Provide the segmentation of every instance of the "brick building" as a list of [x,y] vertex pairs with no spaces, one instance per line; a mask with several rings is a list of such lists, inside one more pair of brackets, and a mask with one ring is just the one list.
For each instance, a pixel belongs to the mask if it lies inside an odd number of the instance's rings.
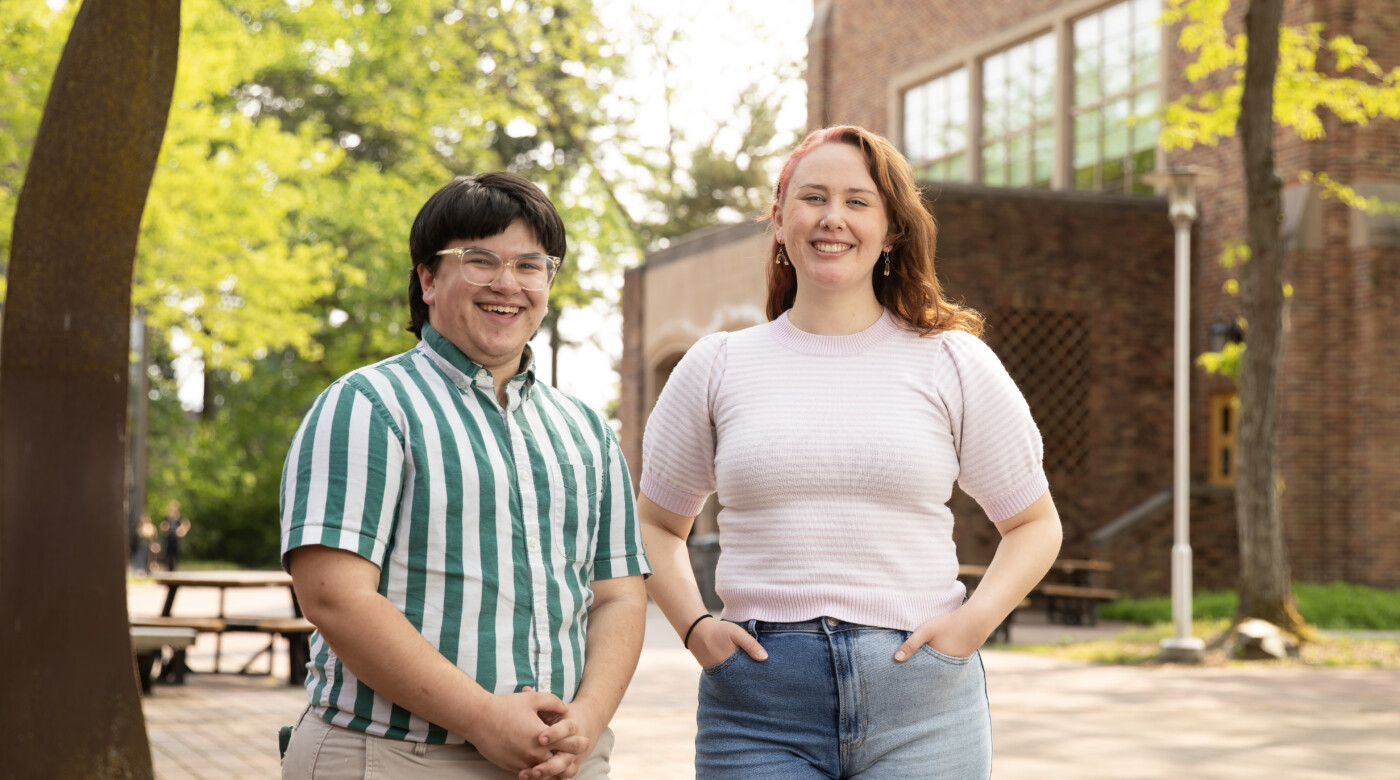
[[[1185,80],[1174,31],[1155,26],[1161,0],[816,0],[807,61],[808,127],[858,123],[890,137],[916,165],[940,229],[937,266],[946,291],[987,315],[987,338],[1025,392],[1045,438],[1047,471],[1066,526],[1065,555],[1102,557],[1118,563],[1117,585],[1134,594],[1167,593],[1171,536],[1173,238],[1165,204],[1140,177],[1167,164],[1201,165],[1219,173],[1201,189],[1193,242],[1192,354],[1200,353],[1238,317],[1237,301],[1222,290],[1231,273],[1215,262],[1229,242],[1246,238],[1240,149],[1234,140],[1167,155],[1157,145],[1152,111],[1194,87]],[[1352,211],[1299,180],[1299,171],[1323,171],[1369,195],[1400,202],[1400,126],[1391,121],[1349,127],[1329,118],[1324,139],[1306,142],[1283,130],[1276,135],[1277,164],[1285,187],[1286,274],[1294,289],[1281,377],[1280,459],[1285,488],[1283,507],[1292,572],[1297,579],[1400,586],[1400,337],[1400,219]],[[643,422],[672,367],[699,336],[763,322],[763,278],[770,239],[763,224],[745,224],[707,230],[676,242],[625,276],[621,414],[625,452],[639,473]],[[1197,587],[1231,587],[1237,571],[1233,493],[1233,385],[1197,370],[1192,377],[1192,537]],[[1390,0],[1289,0],[1285,23],[1324,22],[1328,33],[1354,36],[1385,68],[1400,65],[1400,5]],[[954,496],[960,558],[972,562],[989,560],[995,535],[973,502]],[[696,530],[712,530],[715,507],[710,506]],[[1236,0],[1229,23],[1239,28],[1244,4]]]

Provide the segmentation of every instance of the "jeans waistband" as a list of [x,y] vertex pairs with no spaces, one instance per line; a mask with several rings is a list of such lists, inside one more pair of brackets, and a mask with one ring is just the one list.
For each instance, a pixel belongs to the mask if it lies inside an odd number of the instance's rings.
[[878,627],[848,622],[832,617],[821,617],[808,620],[795,622],[772,622],[759,620],[733,621],[755,635],[766,633],[826,633],[864,629],[880,629]]

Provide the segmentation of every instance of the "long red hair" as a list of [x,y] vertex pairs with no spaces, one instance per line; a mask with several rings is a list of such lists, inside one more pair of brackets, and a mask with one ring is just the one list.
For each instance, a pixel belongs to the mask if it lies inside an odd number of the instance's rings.
[[[923,204],[911,167],[902,154],[885,138],[857,126],[836,126],[813,131],[795,148],[784,165],[775,190],[772,211],[782,208],[788,182],[797,162],[822,143],[841,142],[859,149],[867,161],[869,172],[886,204],[891,250],[891,274],[885,277],[878,269],[871,282],[878,302],[922,336],[946,330],[961,330],[981,337],[984,321],[979,312],[944,299],[934,268],[937,231],[935,220]],[[768,258],[767,316],[772,321],[794,305],[798,279],[792,266],[775,263],[780,246],[775,235]]]

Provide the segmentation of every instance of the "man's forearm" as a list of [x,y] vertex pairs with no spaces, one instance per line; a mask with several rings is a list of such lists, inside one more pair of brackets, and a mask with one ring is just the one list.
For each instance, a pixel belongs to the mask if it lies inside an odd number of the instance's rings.
[[324,639],[354,676],[381,695],[403,708],[466,738],[470,738],[475,716],[483,710],[491,694],[438,652],[389,601],[379,594],[362,592],[344,597],[311,615]]
[[589,614],[585,662],[580,686],[572,705],[587,707],[596,719],[598,733],[611,720],[634,673],[640,655],[646,620],[646,592],[640,575],[594,582],[595,600]]

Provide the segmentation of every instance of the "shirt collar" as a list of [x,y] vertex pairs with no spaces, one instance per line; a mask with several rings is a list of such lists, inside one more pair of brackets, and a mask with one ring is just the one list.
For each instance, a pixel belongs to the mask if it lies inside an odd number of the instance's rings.
[[[469,358],[454,344],[428,324],[423,323],[419,347],[459,389],[465,390],[474,384],[482,384],[489,388],[494,387],[494,380],[490,371]],[[531,347],[527,344],[524,348],[519,370],[510,380],[508,387],[516,388],[527,400],[535,383],[535,363]]]

